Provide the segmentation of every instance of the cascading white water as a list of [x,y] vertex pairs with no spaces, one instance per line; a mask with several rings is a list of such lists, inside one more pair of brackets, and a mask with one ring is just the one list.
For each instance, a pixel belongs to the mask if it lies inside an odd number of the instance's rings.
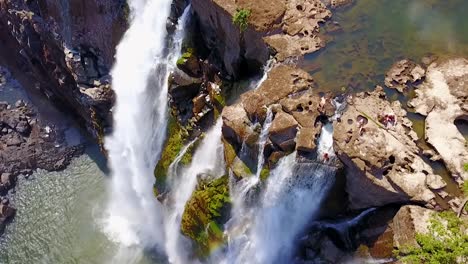
[[[242,201],[246,198],[242,180],[233,184],[231,188],[233,203],[232,218],[226,225],[228,240],[227,256],[216,256],[216,261],[224,263],[251,263],[255,264],[278,263],[291,263],[294,247],[294,243],[300,233],[307,225],[317,211],[324,196],[334,180],[333,176],[336,170],[333,166],[324,165],[317,163],[296,163],[296,152],[278,161],[278,165],[271,173],[267,181],[264,191],[260,195],[258,204],[251,206]],[[318,148],[334,153],[333,146],[329,144],[333,135],[328,131],[329,127],[324,126],[318,144]]]
[[222,125],[222,119],[220,118],[215,125],[205,136],[200,145],[195,152],[191,164],[186,168],[182,168],[182,172],[177,175],[168,175],[171,191],[164,221],[165,235],[166,238],[165,247],[170,263],[179,264],[191,263],[188,257],[190,250],[188,239],[181,235],[180,228],[182,215],[185,209],[185,205],[190,198],[197,184],[197,176],[201,174],[207,174],[215,178],[222,176],[226,172],[224,171],[223,146],[221,141]]
[[116,61],[112,71],[112,85],[117,97],[117,101],[114,113],[114,130],[111,136],[106,138],[106,148],[109,153],[109,159],[112,175],[110,186],[110,195],[102,225],[105,233],[113,240],[126,247],[136,246],[141,247],[163,246],[164,233],[161,227],[163,222],[162,215],[162,208],[155,198],[153,192],[153,186],[154,180],[153,171],[156,161],[160,154],[166,131],[167,113],[167,81],[169,72],[175,65],[177,59],[180,55],[181,44],[184,33],[183,29],[188,12],[186,12],[179,22],[179,26],[167,50],[166,47],[167,34],[166,23],[170,10],[172,0],[129,0],[132,13],[132,19],[131,24],[117,48]]
[[317,147],[318,160],[319,160],[326,163],[331,161],[335,158],[335,153],[333,147],[333,124],[331,123],[326,123],[322,128],[321,133],[319,139],[319,143]]
[[263,73],[260,78],[252,81],[249,87],[252,89],[256,89],[262,85],[264,81],[268,78],[268,74],[276,63],[276,61],[273,57],[271,58],[270,58],[264,66],[263,69]]
[[272,122],[273,117],[273,113],[270,107],[268,108],[267,109],[267,113],[265,121],[260,134],[259,139],[258,146],[259,146],[257,162],[257,171],[255,177],[257,180],[260,178],[261,170],[263,169],[264,163],[264,153],[265,145],[267,141],[269,132]]

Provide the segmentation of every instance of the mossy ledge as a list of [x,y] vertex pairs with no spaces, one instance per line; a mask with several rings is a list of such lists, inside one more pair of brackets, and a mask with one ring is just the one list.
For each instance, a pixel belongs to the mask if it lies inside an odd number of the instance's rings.
[[[156,166],[154,171],[154,175],[156,179],[155,188],[155,196],[165,191],[166,180],[168,168],[175,159],[182,149],[187,142],[187,140],[189,137],[189,132],[184,128],[171,116],[168,123],[168,137],[165,144],[159,160]],[[181,165],[187,165],[191,163],[192,157],[193,152],[196,144],[192,144],[183,157],[180,162]]]
[[181,229],[182,233],[193,240],[196,246],[196,252],[201,257],[205,257],[225,242],[223,235],[223,225],[229,214],[230,209],[229,182],[228,176],[224,176],[210,181],[206,180],[200,180],[197,188],[186,205],[182,220]]

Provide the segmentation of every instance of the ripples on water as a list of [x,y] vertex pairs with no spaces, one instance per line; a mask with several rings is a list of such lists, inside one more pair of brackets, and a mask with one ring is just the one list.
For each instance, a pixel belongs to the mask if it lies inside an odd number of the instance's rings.
[[307,55],[303,67],[310,72],[322,91],[333,91],[339,93],[345,91],[354,92],[373,89],[377,83],[383,83],[384,75],[394,62],[404,58],[410,58],[418,62],[425,56],[432,55],[439,57],[468,56],[468,36],[467,32],[468,24],[468,0],[415,0],[411,1],[403,0],[357,0],[352,7],[340,9],[333,14],[332,20],[339,23],[339,28],[330,21],[322,31],[328,45],[319,52]]
[[94,263],[98,264],[105,263],[117,252],[116,246],[101,233],[97,223],[106,197],[104,192],[107,179],[104,172],[98,165],[103,163],[92,158],[100,156],[94,148],[86,154],[74,160],[67,170],[59,172],[53,172],[39,171],[28,179],[21,179],[18,183],[13,201],[18,209],[17,215],[12,223],[8,225],[4,235],[0,238],[0,264],[48,263]]

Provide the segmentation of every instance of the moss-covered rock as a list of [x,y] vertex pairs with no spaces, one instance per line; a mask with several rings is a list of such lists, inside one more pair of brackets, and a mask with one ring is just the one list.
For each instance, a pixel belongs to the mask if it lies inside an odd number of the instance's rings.
[[191,48],[188,48],[177,61],[177,67],[189,75],[193,77],[199,77],[202,73],[200,64],[197,56],[195,52],[195,49]]
[[269,177],[270,173],[270,169],[266,167],[265,167],[261,170],[260,175],[260,179],[264,181]]
[[[188,137],[188,133],[175,119],[171,117],[168,124],[168,137],[164,146],[160,159],[157,164],[155,168],[154,174],[156,178],[155,190],[155,194],[159,194],[163,192],[165,185],[167,174],[168,169],[171,164],[175,159],[182,149],[187,142]],[[194,145],[192,145],[181,160],[181,165],[187,165],[191,162]]]
[[230,207],[229,186],[228,184],[229,180],[227,175],[211,181],[201,180],[196,190],[186,205],[182,220],[181,229],[182,233],[193,240],[197,247],[198,255],[202,257],[206,256],[212,251],[224,243],[224,240],[222,227],[229,214]]
[[236,177],[240,178],[249,177],[253,175],[253,172],[251,168],[242,160],[238,157],[233,145],[228,142],[223,137],[222,141],[224,145],[224,155],[225,159],[226,167],[230,169]]

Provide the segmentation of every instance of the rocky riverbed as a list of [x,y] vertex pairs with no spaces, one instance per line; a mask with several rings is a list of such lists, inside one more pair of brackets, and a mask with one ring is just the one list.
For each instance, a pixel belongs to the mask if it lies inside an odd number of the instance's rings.
[[[72,158],[80,155],[83,151],[83,145],[70,145],[65,138],[65,132],[62,127],[56,126],[49,124],[40,118],[36,108],[23,100],[19,100],[12,104],[4,101],[0,102],[0,197],[1,201],[0,210],[0,228],[2,233],[7,221],[11,220],[15,213],[14,205],[10,205],[9,198],[17,181],[18,177],[29,177],[36,169],[44,169],[50,171],[55,171],[64,169],[70,162]],[[7,69],[1,67],[0,76],[0,91],[6,94],[8,89],[23,89],[14,79]]]

